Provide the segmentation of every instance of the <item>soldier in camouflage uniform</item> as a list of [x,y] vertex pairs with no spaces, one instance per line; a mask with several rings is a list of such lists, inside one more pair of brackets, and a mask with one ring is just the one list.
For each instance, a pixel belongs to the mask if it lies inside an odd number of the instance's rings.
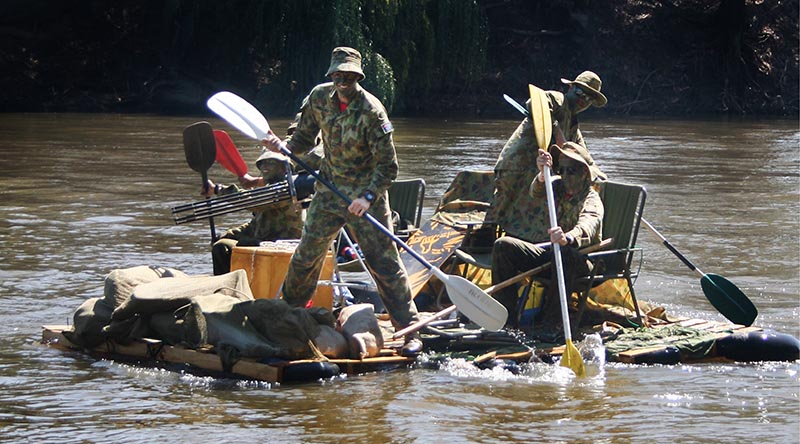
[[[315,86],[301,105],[299,125],[287,143],[288,150],[299,153],[308,152],[314,145],[317,134],[321,130],[324,153],[319,173],[353,201],[349,206],[333,192],[317,181],[300,242],[293,255],[283,286],[283,298],[292,306],[304,306],[314,293],[326,252],[341,228],[346,224],[355,236],[364,254],[368,268],[374,277],[384,304],[396,328],[402,328],[420,319],[412,298],[407,273],[394,242],[361,216],[369,210],[376,219],[391,229],[387,189],[398,174],[398,163],[392,137],[393,127],[381,102],[357,83],[364,78],[361,66],[361,54],[353,48],[338,47],[333,50],[330,66],[326,74],[333,81]],[[403,355],[417,354],[423,348],[418,334],[407,335]],[[261,142],[270,149],[279,152],[281,141],[273,133]]]
[[[224,274],[230,272],[230,263],[233,247],[238,246],[257,246],[263,241],[274,241],[280,239],[297,239],[301,237],[303,224],[302,211],[295,206],[291,200],[286,200],[254,209],[253,218],[248,222],[238,227],[230,229],[217,241],[212,245],[212,256],[214,275]],[[248,175],[252,180],[248,181],[251,187],[263,186],[285,180],[287,171],[288,160],[286,156],[265,149],[255,163],[261,172],[261,177],[255,178]],[[243,191],[238,185],[220,186],[209,180],[208,185],[209,194],[227,195]]]
[[[528,220],[528,215],[538,204],[525,192],[536,174],[537,146],[533,127],[530,117],[526,117],[511,136],[501,152],[495,166],[496,190],[490,215],[490,219],[499,225],[508,234],[526,240],[535,240],[533,226]],[[562,78],[561,82],[570,85],[566,94],[555,91],[546,91],[554,129],[550,144],[561,144],[566,140],[587,147],[580,131],[577,115],[591,106],[602,107],[607,103],[607,99],[600,91],[602,82],[596,74],[590,71],[584,71],[573,82]],[[605,174],[600,171],[597,176],[606,180]],[[530,111],[530,99],[526,103],[526,108]]]
[[[602,235],[603,205],[599,195],[591,186],[601,172],[591,161],[588,151],[577,143],[565,142],[562,147],[552,145],[551,152],[559,158],[559,179],[554,182],[554,192],[557,208],[558,227],[551,229],[543,171],[545,165],[551,166],[553,162],[551,155],[543,150],[538,150],[537,165],[539,171],[529,186],[529,193],[536,204],[526,216],[529,222],[532,240],[536,242],[557,242],[562,248],[566,283],[570,281],[569,277],[587,274],[589,263],[580,257],[576,249],[601,242]],[[520,273],[549,262],[552,258],[552,251],[542,249],[527,241],[508,235],[495,240],[492,251],[492,284],[499,283]],[[495,296],[507,309],[509,314],[508,326],[516,328],[519,314],[516,289],[512,286],[499,291]],[[544,324],[558,325],[560,305],[554,285],[550,285],[541,316]]]

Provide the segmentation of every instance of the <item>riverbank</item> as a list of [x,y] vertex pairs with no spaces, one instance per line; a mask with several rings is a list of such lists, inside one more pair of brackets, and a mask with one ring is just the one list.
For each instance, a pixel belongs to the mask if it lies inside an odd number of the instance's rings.
[[[571,79],[586,68],[600,74],[609,103],[602,113],[614,116],[765,115],[796,117],[800,114],[800,75],[797,0],[663,1],[610,0],[606,2],[571,0],[532,2],[525,0],[442,0],[435,2],[379,2],[337,0],[307,8],[300,2],[250,0],[230,5],[176,0],[165,4],[85,2],[11,2],[0,7],[0,69],[0,112],[125,112],[184,115],[206,113],[205,99],[219,90],[232,90],[275,115],[292,116],[306,92],[323,78],[331,48],[342,43],[357,46],[364,52],[368,76],[363,85],[382,99],[393,116],[504,116],[508,111],[501,94],[524,97],[529,82],[545,89],[562,89],[561,77]],[[360,17],[345,12],[358,6]]]

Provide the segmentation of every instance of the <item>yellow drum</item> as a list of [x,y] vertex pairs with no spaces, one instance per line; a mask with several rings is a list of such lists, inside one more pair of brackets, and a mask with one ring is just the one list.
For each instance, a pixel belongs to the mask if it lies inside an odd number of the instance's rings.
[[[234,247],[231,259],[231,270],[242,269],[246,271],[252,292],[255,298],[276,298],[288,268],[291,256],[296,246],[298,241],[277,241],[275,242],[264,242],[258,247]],[[313,307],[322,307],[331,310],[333,305],[333,291],[331,286],[319,286],[312,298]],[[319,280],[332,280],[334,265],[333,253],[329,251],[324,261]]]

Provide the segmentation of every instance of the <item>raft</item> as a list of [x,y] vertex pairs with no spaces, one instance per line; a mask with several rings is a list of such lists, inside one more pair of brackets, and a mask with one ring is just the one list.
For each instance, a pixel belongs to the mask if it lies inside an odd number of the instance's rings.
[[[605,310],[600,298],[588,307],[594,319],[572,327],[576,342],[591,334],[598,334],[604,346],[606,362],[649,365],[655,364],[670,365],[683,363],[793,361],[800,359],[800,341],[792,336],[757,327],[725,322],[665,316],[662,309],[642,310],[647,327],[624,328],[614,320],[628,325],[639,316],[640,303],[618,290],[621,311]],[[118,360],[136,365],[155,366],[197,374],[262,381],[269,383],[295,383],[411,367],[421,363],[418,359],[399,355],[403,342],[392,338],[393,329],[386,314],[376,314],[385,343],[377,354],[360,359],[322,358],[294,360],[244,357],[236,359],[216,353],[211,345],[192,348],[157,338],[133,338],[123,342],[106,338],[88,345],[72,341],[76,327],[68,325],[47,325],[43,327],[42,343],[59,349],[83,351],[96,358]],[[411,235],[407,242],[415,251],[421,251],[426,260],[448,273],[465,275],[464,255],[457,255],[460,247],[477,241],[481,230],[477,229],[485,219],[494,183],[489,173],[459,174],[443,197],[432,218]],[[513,331],[488,331],[452,316],[447,319],[436,320],[420,330],[425,347],[425,368],[430,367],[430,362],[450,358],[465,358],[481,368],[524,363],[534,361],[557,362],[564,351],[564,342],[556,337],[547,340]],[[251,298],[272,298],[276,292],[275,276],[285,273],[275,263],[288,261],[288,255],[279,256],[267,247],[267,261],[258,260],[258,249],[239,249],[244,260],[234,266],[241,276],[237,293],[249,293]],[[401,252],[417,305],[424,310],[441,310],[449,301],[438,279],[405,252]],[[330,311],[352,302],[342,297],[334,298],[331,288],[320,288],[313,301],[313,305]],[[487,288],[485,272],[480,270],[468,276],[477,285]],[[372,302],[377,313],[382,308],[377,294],[370,294],[360,302]],[[329,266],[321,282],[331,283],[333,261],[327,258]],[[623,285],[632,295],[633,281]],[[342,266],[336,273],[347,276],[346,267]],[[433,316],[432,312],[421,312],[421,318]]]
[[[158,339],[139,339],[127,344],[110,341],[88,349],[71,342],[63,333],[73,328],[66,325],[48,325],[43,327],[42,343],[63,350],[80,350],[98,359],[107,359],[139,365],[161,367],[195,374],[260,381],[270,383],[299,383],[350,375],[409,368],[415,365],[417,358],[399,356],[398,351],[403,341],[393,341],[387,336],[384,347],[377,357],[358,359],[298,360],[293,361],[240,359],[230,368],[224,368],[222,358],[210,351],[197,350],[175,345],[169,345]],[[607,335],[603,339],[606,350],[605,361],[632,364],[659,364],[668,365],[684,363],[788,361],[800,360],[800,342],[793,336],[759,328],[706,320],[686,318],[654,327],[649,330],[666,332],[666,336],[649,339],[656,342],[649,345],[641,340],[615,344],[622,337],[633,333]],[[558,362],[565,346],[534,341],[522,343],[510,332],[489,332],[473,326],[466,326],[454,320],[451,327],[430,327],[422,331],[427,353],[443,357],[465,358],[482,367],[498,365],[504,362],[524,363],[532,361]],[[691,332],[698,340],[688,340],[686,332]],[[682,334],[675,333],[677,327]]]

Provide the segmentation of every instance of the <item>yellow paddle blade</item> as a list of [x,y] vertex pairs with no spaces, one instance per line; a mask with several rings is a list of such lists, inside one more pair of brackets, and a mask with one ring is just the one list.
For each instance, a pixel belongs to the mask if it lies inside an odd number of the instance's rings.
[[547,98],[545,92],[534,85],[529,84],[529,89],[531,100],[531,118],[537,142],[537,146],[541,149],[548,150],[549,144],[552,134],[552,119]]
[[585,377],[585,367],[580,353],[571,340],[567,339],[566,341],[565,350],[562,356],[560,364],[563,367],[568,367],[574,372],[577,377]]

